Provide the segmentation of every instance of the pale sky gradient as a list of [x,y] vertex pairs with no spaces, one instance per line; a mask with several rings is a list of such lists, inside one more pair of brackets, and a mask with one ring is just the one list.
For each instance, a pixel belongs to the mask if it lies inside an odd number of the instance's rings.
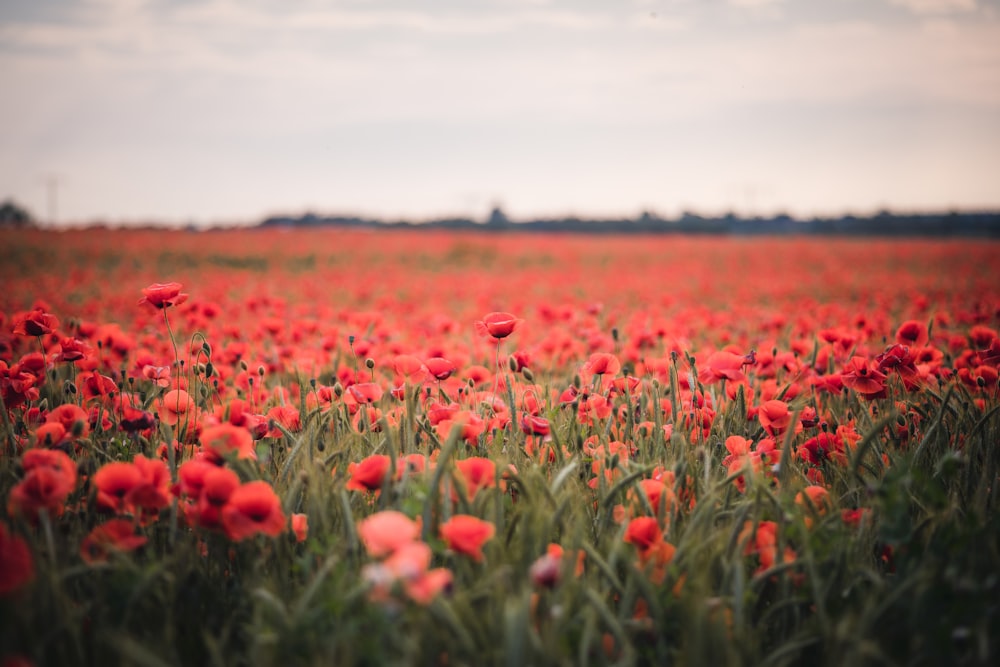
[[496,203],[512,217],[634,215],[645,209],[670,217],[685,209],[706,213],[864,214],[886,207],[895,210],[1000,209],[1000,0],[117,0],[2,0],[0,9],[0,199],[11,197],[42,218],[48,216],[47,179],[58,178],[57,221],[248,223],[272,213],[341,213],[413,219],[462,214],[482,220]]

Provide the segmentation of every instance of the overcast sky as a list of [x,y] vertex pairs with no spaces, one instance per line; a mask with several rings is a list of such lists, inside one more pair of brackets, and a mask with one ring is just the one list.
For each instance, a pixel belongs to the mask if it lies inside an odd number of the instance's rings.
[[273,213],[345,213],[414,219],[460,214],[482,219],[499,204],[512,218],[558,215],[635,215],[645,209],[672,217],[683,210],[753,214],[784,211],[801,216],[895,210],[1000,209],[1000,0],[76,0],[3,0],[0,9],[0,199],[12,198],[43,219],[53,214],[48,194],[54,191],[57,221],[251,222]]

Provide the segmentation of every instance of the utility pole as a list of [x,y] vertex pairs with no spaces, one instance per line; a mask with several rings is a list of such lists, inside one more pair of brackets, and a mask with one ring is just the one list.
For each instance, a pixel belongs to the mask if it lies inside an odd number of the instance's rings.
[[56,174],[48,174],[42,179],[46,189],[47,199],[47,214],[46,219],[48,225],[55,226],[57,221],[58,209],[58,193],[59,189],[62,184],[62,180],[60,176]]

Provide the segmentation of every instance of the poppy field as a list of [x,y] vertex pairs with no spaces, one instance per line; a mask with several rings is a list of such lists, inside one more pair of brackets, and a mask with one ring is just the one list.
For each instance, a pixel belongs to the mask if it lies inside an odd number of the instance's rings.
[[841,665],[986,665],[1000,661],[1000,243],[985,241],[622,236],[273,229],[205,232],[97,231],[0,231],[0,666],[29,665]]

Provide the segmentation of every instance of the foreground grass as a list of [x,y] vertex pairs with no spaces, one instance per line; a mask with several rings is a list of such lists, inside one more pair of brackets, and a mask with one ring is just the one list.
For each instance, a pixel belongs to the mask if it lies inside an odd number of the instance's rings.
[[[820,508],[795,498],[811,481],[788,436],[772,470],[746,476],[742,493],[723,464],[725,438],[734,434],[756,439],[764,435],[737,400],[717,417],[707,438],[634,428],[634,455],[614,478],[590,488],[594,459],[583,451],[583,439],[594,435],[607,444],[611,423],[580,426],[571,407],[549,407],[555,456],[540,462],[525,455],[526,436],[512,426],[470,446],[454,435],[441,444],[420,413],[409,423],[358,433],[345,408],[306,411],[302,431],[260,441],[258,463],[232,461],[243,481],[261,478],[274,484],[287,515],[299,511],[309,517],[309,538],[299,543],[291,533],[234,544],[220,534],[178,526],[175,506],[142,531],[150,541],[132,554],[114,554],[106,563],[83,564],[77,555],[82,538],[98,521],[86,482],[74,494],[76,505],[60,518],[19,524],[35,555],[36,577],[29,586],[0,600],[2,646],[7,653],[29,655],[40,664],[774,664],[989,664],[998,653],[1000,537],[996,504],[1000,415],[995,400],[983,403],[955,384],[941,394],[929,390],[868,405],[845,393],[826,406],[832,414],[858,415],[860,440],[847,461],[820,465],[830,501]],[[421,519],[436,562],[453,571],[451,589],[423,606],[400,596],[374,602],[360,572],[371,561],[356,533],[359,520],[390,508]],[[677,503],[659,513],[665,539],[677,549],[659,572],[641,562],[614,507],[624,504],[637,515],[651,512],[638,484],[657,466],[673,473]],[[378,493],[347,490],[347,464],[381,452],[398,463],[407,453],[438,451],[435,469],[387,481]],[[110,430],[75,442],[83,474],[110,460],[152,453],[154,441]],[[436,528],[457,513],[479,516],[497,526],[480,563],[447,549]],[[453,498],[455,461],[475,454],[496,460],[500,485]],[[542,585],[529,574],[550,543],[559,543],[567,555],[582,552],[583,571],[576,572],[576,558],[562,558],[555,581]],[[762,572],[746,526],[775,522],[778,560]],[[8,450],[0,472],[4,496],[19,478],[18,457]],[[925,426],[903,442],[897,432],[918,413]],[[845,522],[841,510],[870,509],[855,526]],[[159,439],[170,439],[169,426],[160,425]]]

